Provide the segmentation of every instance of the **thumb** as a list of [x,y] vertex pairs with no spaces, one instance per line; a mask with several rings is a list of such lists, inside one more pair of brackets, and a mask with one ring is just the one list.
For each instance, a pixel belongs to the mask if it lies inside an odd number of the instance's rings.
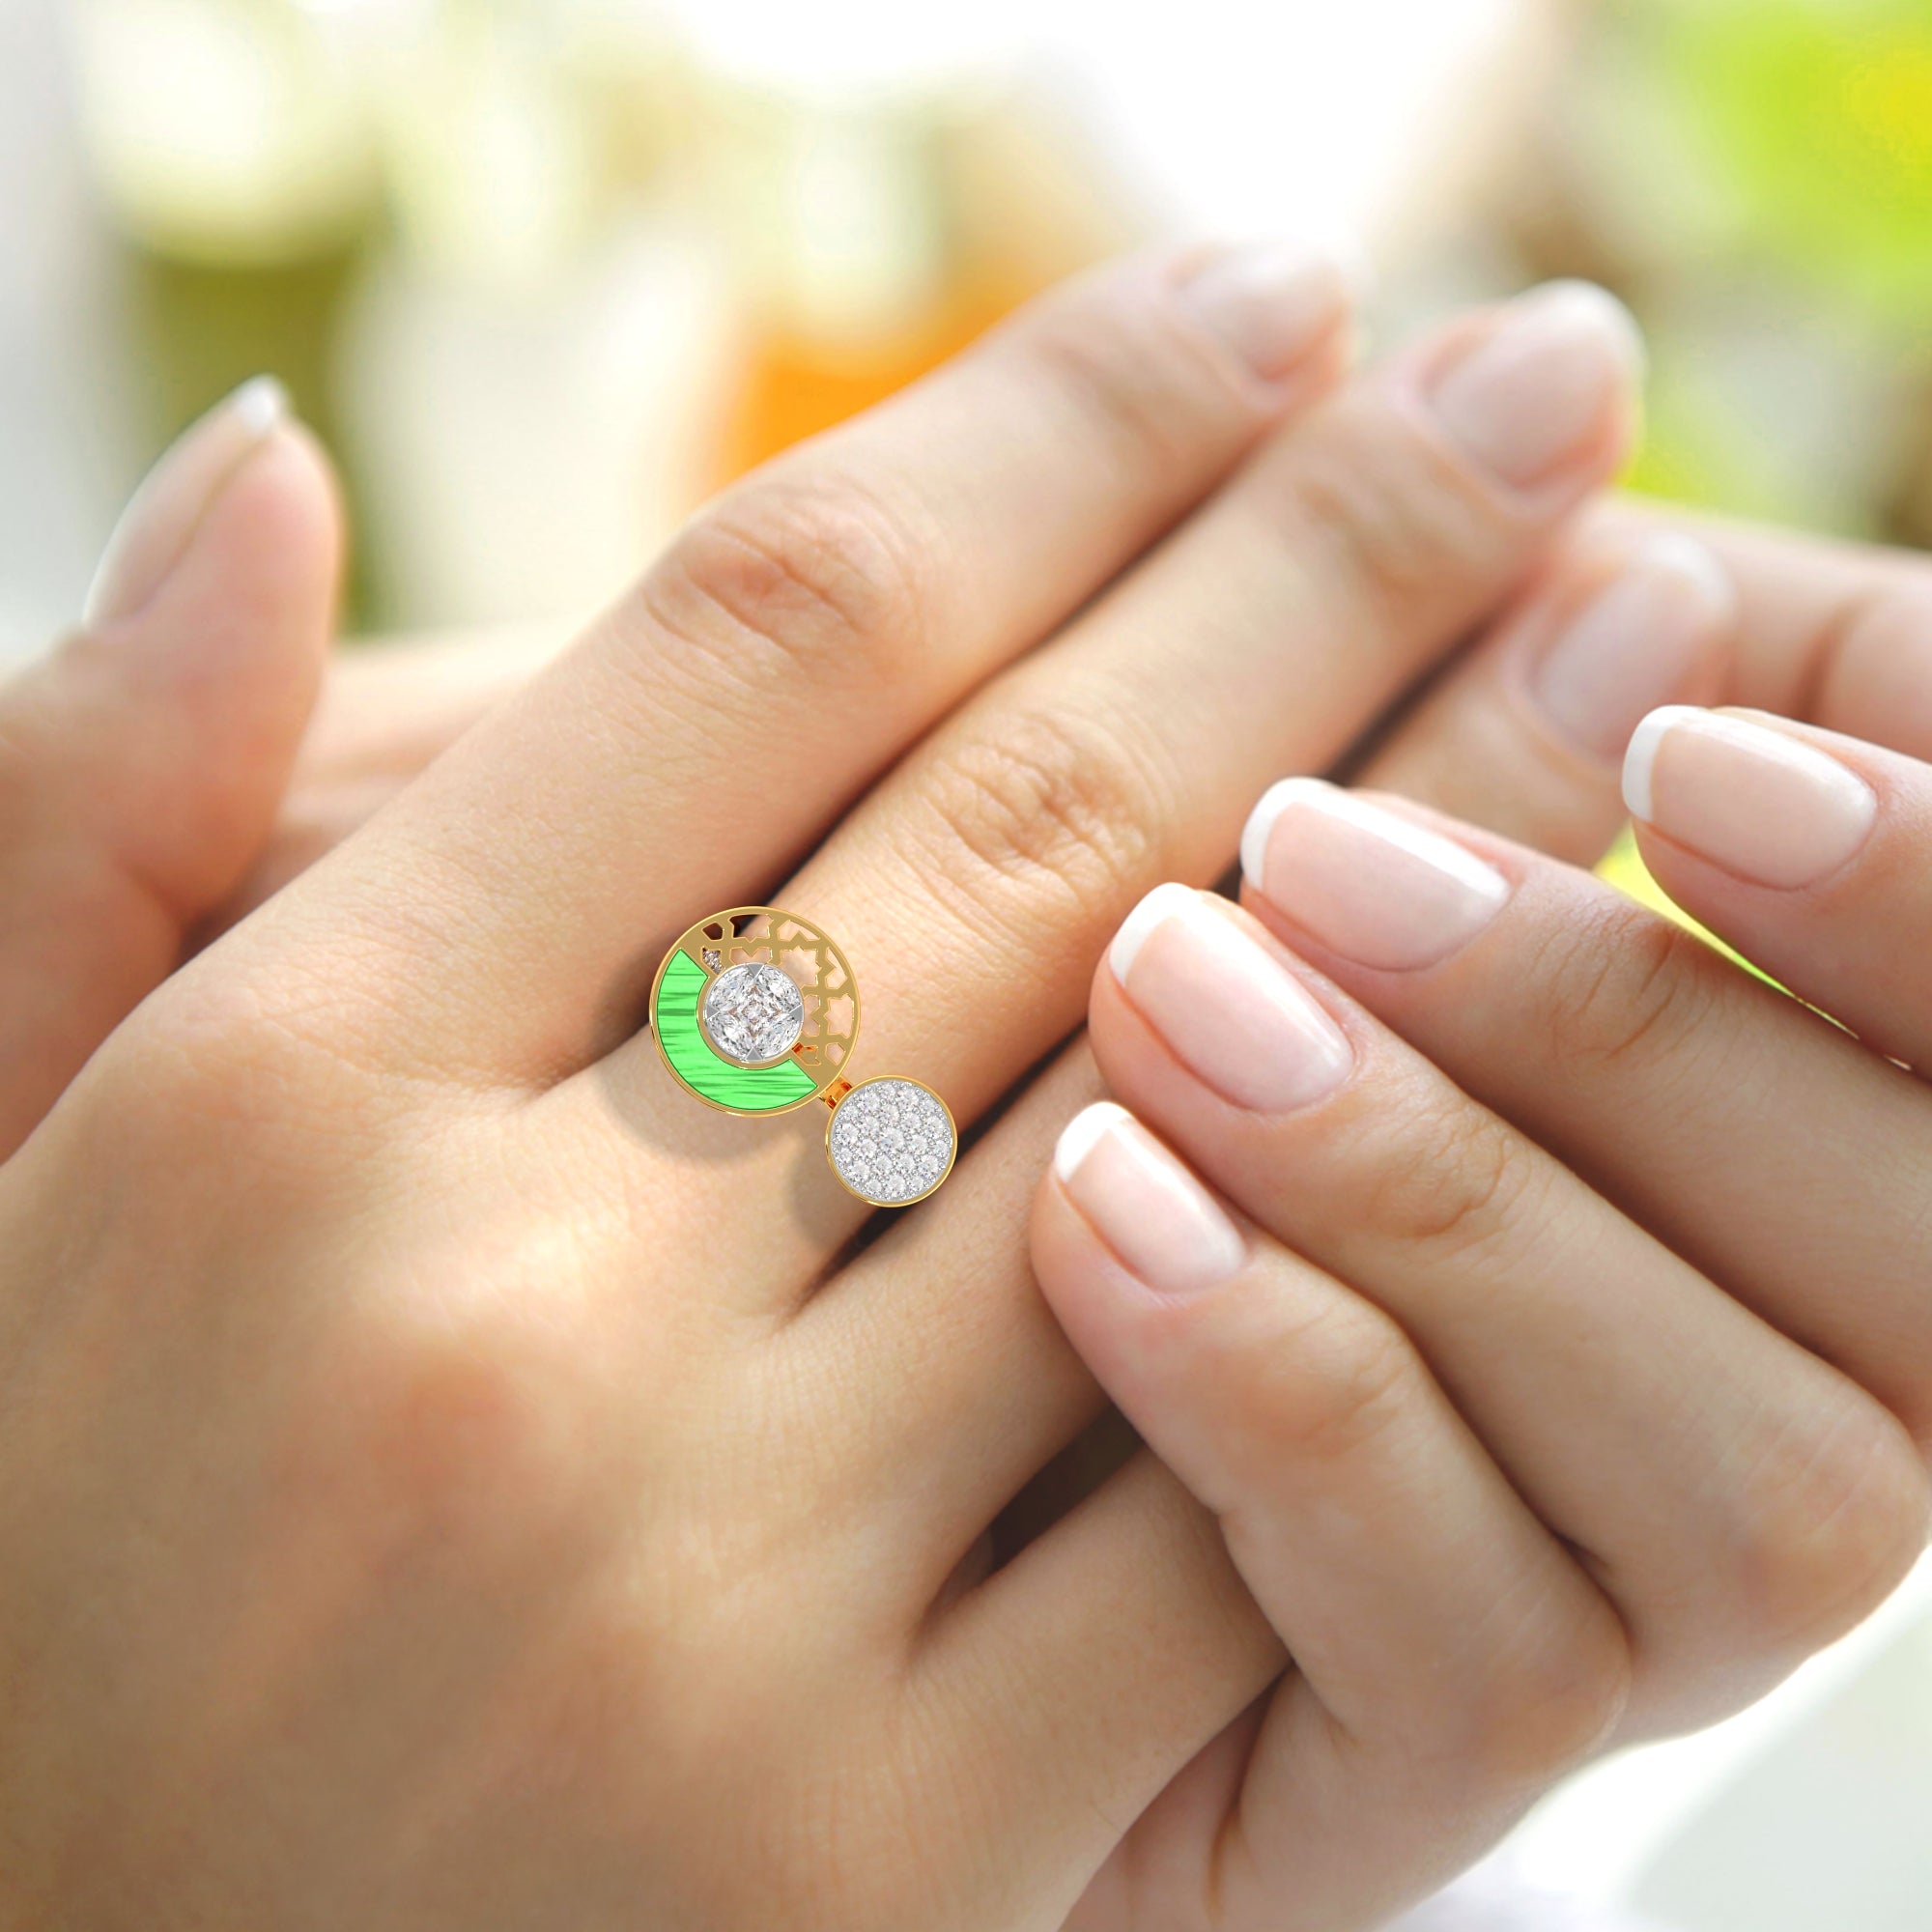
[[268,837],[312,704],[333,627],[342,527],[331,473],[315,442],[292,421],[280,386],[263,378],[238,391],[185,433],[139,489],[107,546],[80,628],[0,696],[0,1158],[21,1141],[98,1044],[176,964],[192,924],[232,891]]

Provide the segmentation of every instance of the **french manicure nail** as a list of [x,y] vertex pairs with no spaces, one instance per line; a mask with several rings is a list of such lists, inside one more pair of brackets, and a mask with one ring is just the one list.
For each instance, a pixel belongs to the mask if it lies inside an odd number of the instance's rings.
[[1229,345],[1261,379],[1272,382],[1284,377],[1332,331],[1350,307],[1356,274],[1339,253],[1304,243],[1278,242],[1229,249],[1210,256],[1176,285],[1176,297],[1200,324]]
[[1648,537],[1622,567],[1546,644],[1531,669],[1529,687],[1541,709],[1567,738],[1605,759],[1620,758],[1641,718],[1651,709],[1687,694],[1692,680],[1712,662],[1736,623],[1737,595],[1728,574],[1708,547],[1675,531]]
[[1196,1179],[1121,1106],[1098,1101],[1074,1118],[1062,1132],[1054,1156],[1055,1172],[1072,1203],[1129,1272],[1154,1292],[1175,1296],[1198,1293],[1235,1277],[1247,1263],[1246,1244],[1239,1231]]
[[1506,305],[1492,329],[1437,373],[1428,393],[1438,419],[1464,452],[1508,484],[1526,488],[1544,481],[1599,436],[1611,407],[1640,379],[1643,357],[1640,333],[1629,311],[1608,293],[1589,283],[1560,282],[1535,290]]
[[83,620],[89,627],[111,623],[132,615],[156,593],[187,549],[199,522],[243,460],[289,418],[289,400],[280,384],[266,375],[243,384],[186,430],[153,468],[128,503],[110,537],[85,601]]
[[1877,797],[1863,780],[1835,758],[1787,733],[1735,715],[1667,705],[1646,716],[1632,738],[1624,766],[1623,797],[1634,817],[1734,875],[1753,884],[1787,890],[1812,885],[1840,868],[1861,849],[1876,820]]
[[1291,974],[1230,918],[1214,912],[1201,894],[1172,883],[1150,893],[1122,923],[1109,951],[1112,971],[1135,1008],[1183,1064],[1225,1099],[1259,1112],[1284,1112],[1312,1104],[1340,1085],[1352,1065],[1352,1052],[1340,1027]]
[[1258,803],[1242,834],[1241,858],[1244,876],[1263,897],[1340,956],[1376,970],[1412,970],[1435,964],[1469,942],[1494,919],[1510,894],[1504,876],[1460,845],[1357,796],[1312,778],[1278,781]]

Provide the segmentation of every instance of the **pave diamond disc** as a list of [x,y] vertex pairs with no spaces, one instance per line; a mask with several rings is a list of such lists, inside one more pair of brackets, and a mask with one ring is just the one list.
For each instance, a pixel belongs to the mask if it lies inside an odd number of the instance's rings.
[[791,977],[776,966],[754,960],[731,967],[714,977],[705,992],[701,1008],[701,1022],[706,1035],[719,1055],[743,1067],[770,1065],[789,1054],[802,1036],[805,1018],[802,993]]
[[827,1154],[834,1171],[848,1189],[870,1204],[883,1207],[906,1206],[930,1194],[948,1177],[956,1151],[956,1132],[949,1111],[936,1094],[917,1081],[895,1076],[879,1076],[854,1086],[836,1107],[827,1133]]

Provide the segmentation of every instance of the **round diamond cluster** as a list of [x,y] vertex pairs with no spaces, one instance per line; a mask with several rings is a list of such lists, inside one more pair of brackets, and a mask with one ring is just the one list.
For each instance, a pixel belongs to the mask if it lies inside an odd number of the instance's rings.
[[771,1064],[788,1054],[800,1039],[805,1022],[801,989],[791,978],[777,967],[761,962],[748,962],[731,967],[714,978],[704,993],[701,1014],[704,1030],[721,1056],[747,1067]]
[[928,1193],[944,1177],[953,1155],[954,1131],[945,1107],[931,1092],[915,1081],[886,1075],[859,1084],[840,1101],[830,1125],[828,1147],[833,1165],[847,1186],[866,1200],[884,1207],[904,1204]]

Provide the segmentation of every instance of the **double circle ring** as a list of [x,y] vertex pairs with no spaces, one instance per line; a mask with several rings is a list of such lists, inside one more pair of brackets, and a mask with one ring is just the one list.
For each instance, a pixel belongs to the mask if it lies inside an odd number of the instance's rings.
[[886,1073],[854,1083],[845,1074],[859,1036],[860,1006],[855,975],[838,945],[811,923],[775,907],[749,906],[715,913],[692,924],[668,952],[655,977],[650,997],[650,1024],[664,1065],[688,1092],[710,1107],[744,1117],[781,1115],[817,1100],[829,1107],[825,1150],[833,1174],[850,1192],[875,1207],[906,1207],[933,1193],[950,1173],[957,1151],[957,1130],[948,1107],[930,1088],[906,1076]]

